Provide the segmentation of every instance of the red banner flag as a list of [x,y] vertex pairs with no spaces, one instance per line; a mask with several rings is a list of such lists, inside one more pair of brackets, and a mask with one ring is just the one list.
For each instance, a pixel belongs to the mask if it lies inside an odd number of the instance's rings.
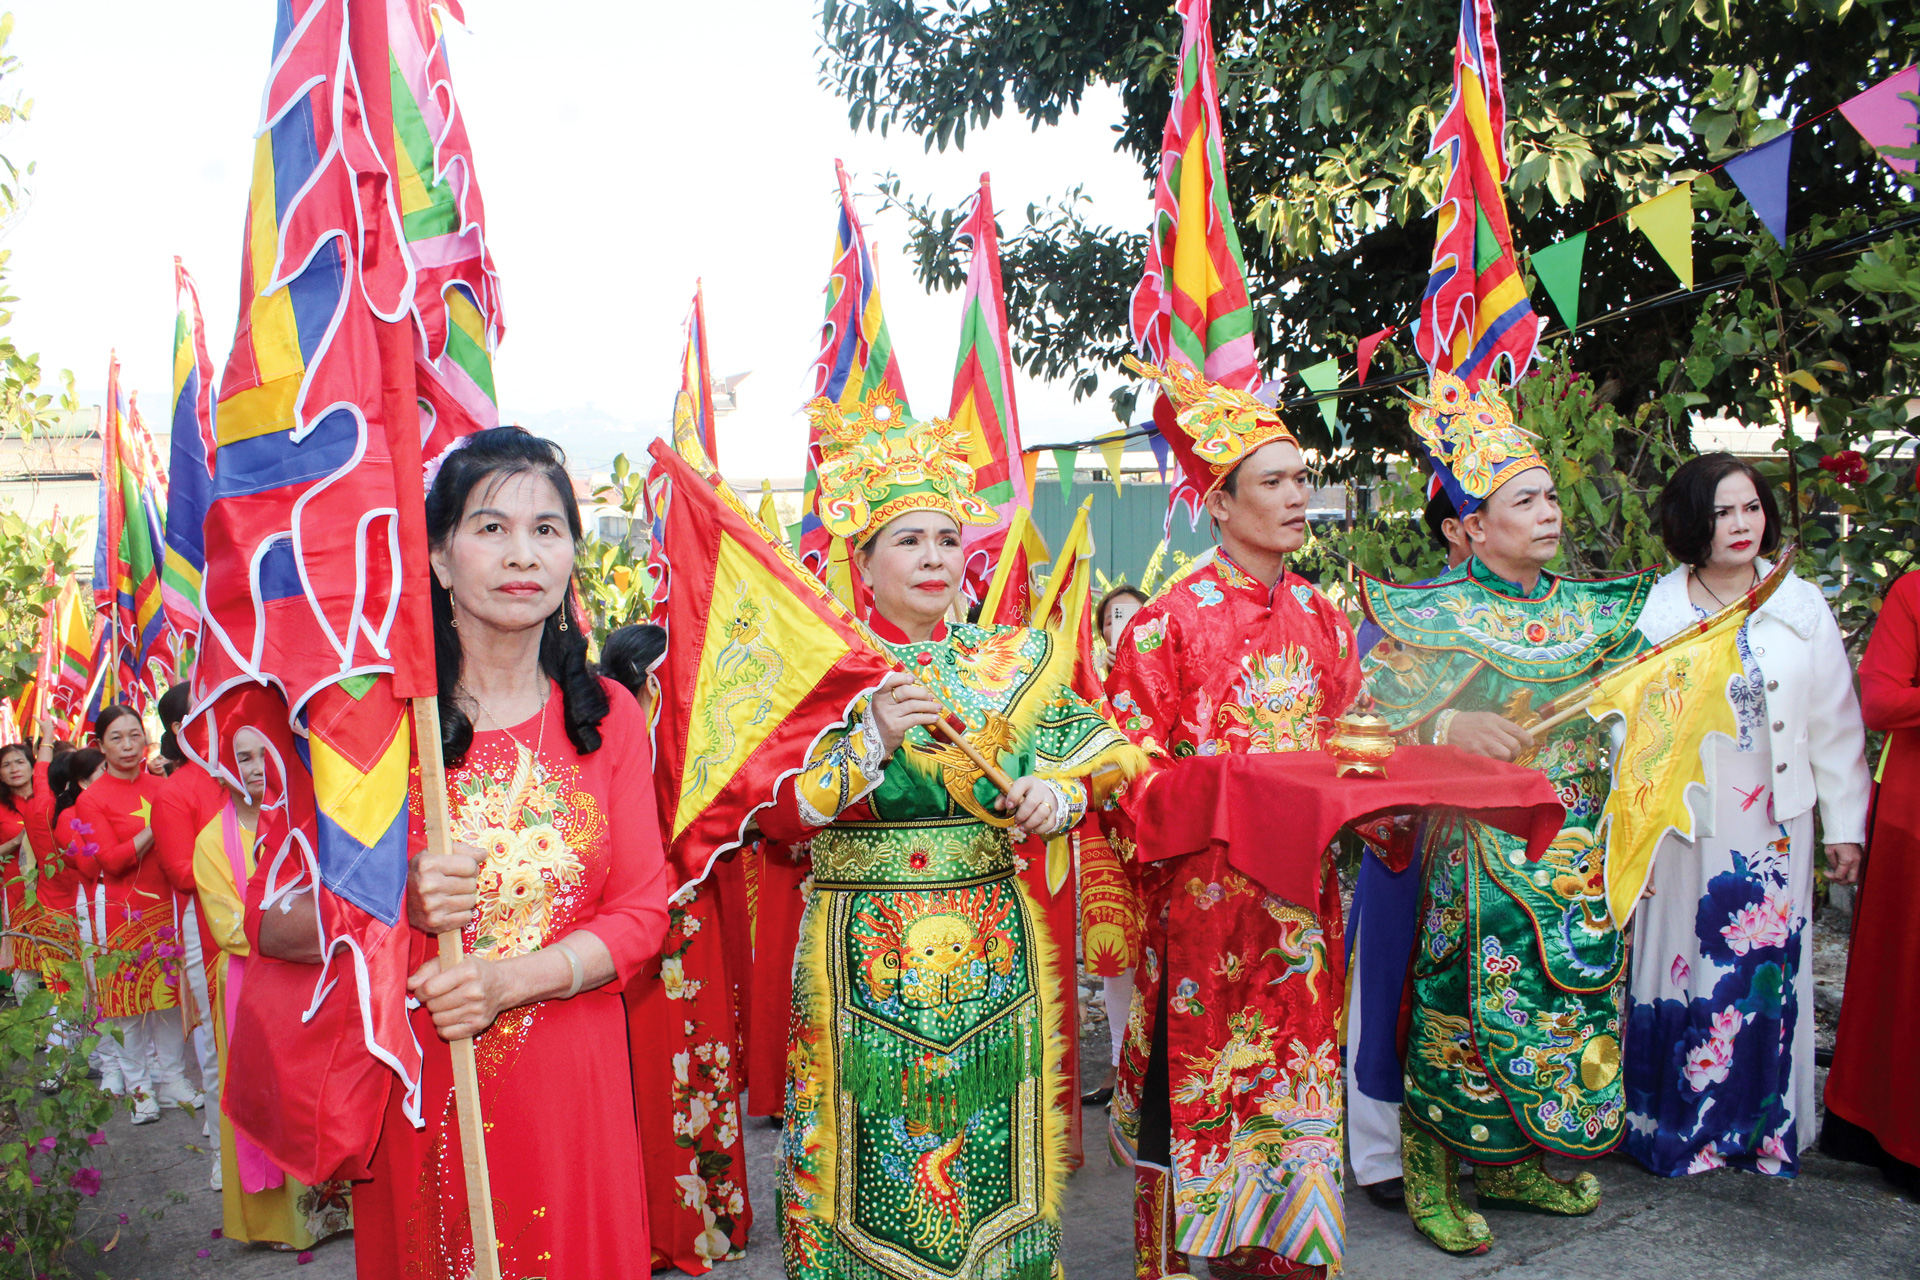
[[898,668],[860,623],[780,542],[767,536],[722,479],[701,476],[664,442],[649,445],[655,461],[647,486],[653,529],[650,569],[655,584],[651,620],[667,630],[667,648],[659,666],[654,777],[663,833],[679,884],[701,880],[715,856],[739,844],[750,816],[772,803],[776,787],[799,768],[820,735],[843,722],[856,702]]
[[[319,973],[261,962],[269,977],[246,984],[230,1038],[232,1056],[260,1086],[228,1095],[232,1121],[296,1177],[310,1183],[359,1165],[376,1140],[387,1093],[397,1074],[417,1123],[421,1052],[406,1021],[408,928],[402,910],[411,836],[407,799],[414,747],[408,699],[436,694],[423,495],[423,439],[446,443],[489,423],[490,400],[471,395],[497,324],[493,278],[478,229],[479,200],[424,0],[298,0],[282,7],[256,150],[242,270],[241,317],[217,402],[193,725],[182,741],[213,772],[235,778],[230,734],[248,724],[273,742],[276,762],[259,838],[265,903],[317,882],[325,966]],[[286,974],[306,985],[300,1001],[289,999]],[[443,126],[419,136],[423,108]]]

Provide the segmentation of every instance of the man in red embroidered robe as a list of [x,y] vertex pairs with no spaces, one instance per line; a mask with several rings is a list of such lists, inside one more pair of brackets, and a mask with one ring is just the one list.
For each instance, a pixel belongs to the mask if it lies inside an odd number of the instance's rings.
[[[1342,1101],[1336,1016],[1342,1001],[1339,885],[1329,866],[1317,902],[1284,901],[1232,870],[1219,850],[1157,862],[1143,849],[1147,936],[1113,1101],[1114,1144],[1136,1166],[1136,1276],[1143,1280],[1188,1274],[1189,1255],[1204,1255],[1213,1276],[1321,1276],[1342,1262]],[[1132,813],[1152,787],[1180,787],[1181,761],[1187,756],[1317,749],[1327,721],[1348,708],[1361,684],[1353,635],[1343,612],[1284,564],[1305,541],[1309,479],[1301,450],[1274,412],[1250,395],[1206,383],[1186,369],[1142,370],[1161,381],[1178,412],[1167,437],[1217,527],[1220,545],[1140,610],[1119,642],[1111,684],[1116,719],[1130,738],[1157,754],[1161,768],[1125,797]],[[1275,821],[1284,821],[1284,796],[1274,796]]]

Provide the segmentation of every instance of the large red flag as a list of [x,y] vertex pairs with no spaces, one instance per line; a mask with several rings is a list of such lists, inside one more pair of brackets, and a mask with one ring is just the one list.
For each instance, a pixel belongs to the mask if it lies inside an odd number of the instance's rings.
[[[232,1122],[306,1183],[363,1166],[396,1076],[417,1122],[421,1051],[408,1026],[405,985],[410,934],[402,914],[410,835],[407,799],[414,744],[407,700],[436,693],[422,487],[422,435],[461,435],[485,423],[484,406],[461,409],[445,359],[463,311],[492,305],[491,269],[449,269],[458,249],[483,262],[470,165],[433,149],[464,147],[464,133],[444,129],[401,168],[393,96],[412,63],[389,39],[390,28],[417,47],[425,11],[422,0],[294,0],[282,4],[256,152],[242,272],[241,317],[216,406],[213,485],[206,518],[203,637],[196,667],[194,721],[183,739],[211,770],[232,776],[231,731],[248,724],[269,736],[278,762],[261,825],[260,870],[252,890],[261,907],[317,882],[325,965],[321,970],[260,960],[252,964],[230,1038],[231,1078],[249,1083],[226,1094]],[[449,84],[436,82],[435,110],[455,120]],[[451,224],[415,216],[446,204],[457,212]],[[407,175],[433,180],[425,193],[404,188]]]

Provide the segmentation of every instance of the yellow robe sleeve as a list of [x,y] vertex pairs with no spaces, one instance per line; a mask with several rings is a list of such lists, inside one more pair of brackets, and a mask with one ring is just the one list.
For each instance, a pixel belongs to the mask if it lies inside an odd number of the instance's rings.
[[846,808],[873,790],[884,778],[886,759],[869,699],[860,700],[847,724],[822,736],[793,782],[800,819],[809,827],[826,827]]
[[[229,954],[242,955],[250,953],[244,926],[244,887],[236,884],[224,841],[224,817],[217,815],[197,834],[194,850],[194,869],[200,908],[208,930],[221,949]],[[250,875],[255,866],[253,827],[242,821],[238,827],[244,849],[244,865]]]

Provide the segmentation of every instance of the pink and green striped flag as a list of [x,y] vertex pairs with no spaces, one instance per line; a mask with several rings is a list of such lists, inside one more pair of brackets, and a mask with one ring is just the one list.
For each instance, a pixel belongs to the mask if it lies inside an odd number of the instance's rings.
[[[1153,364],[1185,363],[1226,388],[1253,391],[1261,386],[1252,310],[1245,282],[1245,261],[1228,197],[1210,18],[1210,0],[1177,0],[1183,35],[1172,104],[1165,130],[1143,278],[1133,294],[1131,328],[1137,348]],[[1169,520],[1174,507],[1184,502],[1198,519],[1200,491],[1184,473],[1170,495]],[[1163,435],[1172,429],[1173,408],[1163,393],[1155,402],[1154,417]]]
[[426,350],[416,355],[422,415],[423,458],[430,467],[457,439],[500,423],[491,362],[503,332],[499,277],[487,243],[483,205],[465,121],[452,86],[442,22],[465,23],[457,0],[387,0],[396,182],[403,232],[416,275],[414,310]]
[[977,495],[999,513],[999,521],[991,527],[968,527],[963,534],[966,567],[961,590],[976,604],[984,597],[1016,510],[1032,506],[1022,456],[1002,279],[999,243],[988,174],[983,173],[975,206],[958,233],[971,243],[972,255],[964,299],[961,337],[949,416],[966,434]]
[[1253,333],[1254,316],[1246,288],[1244,258],[1228,199],[1210,22],[1210,0],[1179,0],[1177,8],[1184,25],[1174,98],[1165,130],[1144,274],[1132,298],[1132,330],[1137,346],[1154,363],[1186,362],[1212,380],[1235,389],[1254,390],[1261,382]]

